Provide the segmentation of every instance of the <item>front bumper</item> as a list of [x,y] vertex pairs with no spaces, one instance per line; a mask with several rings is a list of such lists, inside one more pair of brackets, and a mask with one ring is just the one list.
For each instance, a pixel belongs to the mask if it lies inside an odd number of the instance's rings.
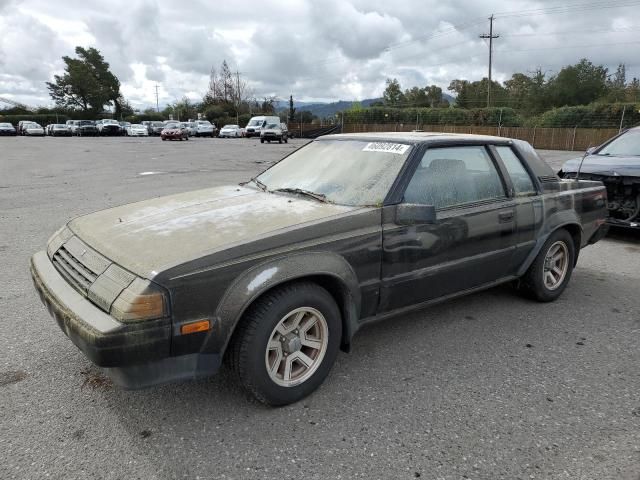
[[625,220],[609,217],[607,220],[607,224],[611,226],[618,227],[636,229],[640,229],[640,219],[634,219],[633,221]]
[[102,367],[118,368],[129,367],[165,359],[170,356],[171,322],[169,318],[127,324],[119,322],[93,304],[74,289],[58,272],[44,251],[35,254],[31,259],[31,272],[33,283],[43,303],[62,330],[81,351],[95,364]]

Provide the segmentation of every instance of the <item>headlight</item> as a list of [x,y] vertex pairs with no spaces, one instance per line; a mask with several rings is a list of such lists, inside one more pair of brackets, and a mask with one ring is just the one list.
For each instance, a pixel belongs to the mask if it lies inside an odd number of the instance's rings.
[[47,253],[50,259],[52,258],[54,253],[68,240],[73,236],[73,232],[65,225],[64,225],[51,236],[47,242]]
[[128,287],[123,290],[113,303],[110,310],[110,314],[118,320],[127,323],[162,318],[167,316],[168,312],[167,303],[167,299],[162,289],[149,281],[139,278],[135,278]]

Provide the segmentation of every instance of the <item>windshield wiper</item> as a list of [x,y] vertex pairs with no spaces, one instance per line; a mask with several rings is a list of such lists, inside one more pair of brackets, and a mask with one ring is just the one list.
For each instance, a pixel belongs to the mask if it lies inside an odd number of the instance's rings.
[[267,191],[267,187],[264,183],[257,179],[257,177],[254,177],[249,180],[249,181],[239,184],[243,186],[251,182],[253,182],[259,188],[263,191]]
[[298,188],[280,188],[271,191],[278,192],[291,193],[303,195],[310,197],[322,202],[328,202],[326,195]]

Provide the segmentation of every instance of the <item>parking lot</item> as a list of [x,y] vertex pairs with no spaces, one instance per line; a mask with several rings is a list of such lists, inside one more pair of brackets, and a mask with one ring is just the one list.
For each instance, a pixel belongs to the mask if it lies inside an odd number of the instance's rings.
[[[523,299],[507,287],[501,287],[373,325],[357,334],[350,354],[341,353],[329,378],[317,392],[302,402],[279,409],[266,408],[248,399],[225,371],[211,379],[128,392],[113,386],[62,333],[38,299],[29,278],[28,257],[44,247],[49,235],[73,216],[151,197],[246,180],[308,140],[293,139],[287,144],[263,144],[255,139],[194,139],[188,142],[163,142],[158,138],[0,138],[0,317],[3,330],[0,340],[0,478],[165,478],[238,479],[252,478],[483,479],[640,479],[640,235],[616,230],[602,242],[583,250],[566,293],[556,303],[542,304]],[[541,152],[556,167],[575,153]]]

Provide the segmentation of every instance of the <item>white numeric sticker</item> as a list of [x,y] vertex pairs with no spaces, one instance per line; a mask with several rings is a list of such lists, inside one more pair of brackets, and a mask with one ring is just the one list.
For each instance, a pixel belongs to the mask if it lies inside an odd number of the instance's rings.
[[410,147],[410,145],[396,143],[384,142],[371,142],[364,147],[362,151],[373,152],[393,153],[403,155]]

